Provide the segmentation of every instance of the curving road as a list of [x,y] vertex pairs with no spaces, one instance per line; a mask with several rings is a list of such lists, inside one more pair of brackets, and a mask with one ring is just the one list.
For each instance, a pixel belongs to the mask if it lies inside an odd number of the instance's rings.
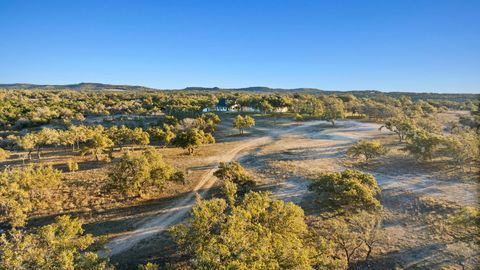
[[[185,217],[195,202],[196,194],[204,195],[215,183],[217,178],[213,176],[216,166],[206,172],[192,191],[174,202],[162,212],[154,218],[148,218],[142,222],[140,227],[132,231],[127,234],[114,239],[106,244],[107,252],[99,255],[104,256],[111,256],[119,254],[131,248],[141,241],[147,239],[177,223]],[[229,150],[225,153],[217,158],[216,163],[232,161],[242,152],[267,144],[282,135],[294,132],[300,129],[310,127],[317,124],[326,123],[325,121],[311,121],[299,124],[292,127],[283,127],[269,131],[267,135],[247,140],[234,148]]]

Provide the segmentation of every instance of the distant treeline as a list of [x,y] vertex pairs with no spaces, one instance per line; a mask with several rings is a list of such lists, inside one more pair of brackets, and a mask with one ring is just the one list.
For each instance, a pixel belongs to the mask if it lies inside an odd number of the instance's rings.
[[278,93],[294,93],[315,94],[338,95],[351,94],[357,97],[366,98],[372,98],[385,95],[396,98],[402,96],[407,96],[414,100],[445,100],[459,102],[463,102],[480,98],[480,94],[470,94],[462,93],[448,94],[420,92],[384,92],[376,90],[362,90],[340,91],[325,90],[314,88],[295,88],[289,89],[264,87],[260,86],[240,88],[199,87],[188,87],[184,89],[158,89],[141,86],[129,85],[118,85],[95,83],[78,83],[80,84],[58,85],[15,84],[0,84],[0,90],[7,90],[11,89],[20,90],[57,90],[94,91],[156,91],[171,91],[194,92],[245,92],[269,94]]
[[[315,94],[290,92],[282,92],[264,93],[233,91],[102,91],[46,90],[41,91],[31,90],[0,90],[0,128],[21,130],[20,129],[40,126],[48,124],[67,125],[72,123],[81,124],[86,120],[93,120],[97,117],[108,117],[118,115],[132,115],[153,116],[161,114],[172,115],[179,119],[188,117],[195,118],[204,112],[212,110],[266,113],[293,113],[301,117],[326,117],[324,112],[329,112],[330,107],[339,107],[348,114],[357,118],[367,118],[371,120],[380,120],[398,115],[399,111],[403,110],[406,102],[412,102],[418,111],[444,110],[448,109],[474,111],[478,111],[478,95],[445,94],[417,94],[413,98],[407,95],[396,93],[387,94],[375,92],[369,95],[358,95],[364,92],[327,94],[323,92]],[[425,99],[418,99],[424,95]]]

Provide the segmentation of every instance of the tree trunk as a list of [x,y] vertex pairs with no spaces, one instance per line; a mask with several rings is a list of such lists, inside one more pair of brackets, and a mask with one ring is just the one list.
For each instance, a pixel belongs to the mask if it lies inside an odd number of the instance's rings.
[[372,251],[372,247],[370,245],[366,245],[368,250],[367,249],[367,253],[366,256],[365,261],[368,261],[370,257]]
[[347,263],[347,267],[351,266],[350,265],[350,255],[347,249],[345,248],[344,250],[346,255]]

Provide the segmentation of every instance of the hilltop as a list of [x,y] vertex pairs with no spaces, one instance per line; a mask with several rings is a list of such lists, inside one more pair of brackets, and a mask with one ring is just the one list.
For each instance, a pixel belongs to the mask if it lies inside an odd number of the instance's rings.
[[480,99],[480,94],[475,94],[459,93],[447,93],[419,92],[394,92],[374,90],[326,90],[315,88],[272,88],[263,86],[259,86],[239,88],[200,87],[187,87],[183,89],[160,89],[135,85],[120,85],[97,83],[82,82],[77,84],[55,85],[44,85],[24,83],[4,84],[0,84],[0,89],[27,90],[63,90],[86,91],[175,91],[208,92],[231,92],[270,93],[288,93],[323,94],[329,95],[334,94],[341,95],[352,94],[358,97],[362,97],[369,98],[381,95],[385,95],[393,97],[398,97],[404,95],[411,97],[414,100],[422,99],[427,100],[448,100],[462,102],[469,100]]
[[151,88],[142,86],[128,85],[116,85],[110,84],[82,82],[77,84],[55,85],[44,85],[24,83],[4,84],[0,84],[0,88],[6,89],[31,90],[66,90],[89,91],[99,91],[104,90],[111,91],[135,91],[158,90]]

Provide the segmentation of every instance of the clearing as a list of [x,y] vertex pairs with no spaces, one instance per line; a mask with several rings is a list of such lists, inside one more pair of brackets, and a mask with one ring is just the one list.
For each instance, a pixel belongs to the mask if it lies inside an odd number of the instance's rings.
[[[87,226],[87,230],[98,235],[108,235],[111,239],[106,246],[111,250],[104,255],[112,256],[112,260],[127,268],[147,260],[169,261],[173,262],[179,258],[171,255],[178,254],[165,230],[184,219],[195,201],[195,193],[202,196],[215,195],[219,184],[213,174],[219,162],[238,160],[252,173],[259,182],[259,189],[270,191],[279,198],[300,204],[305,210],[308,220],[313,221],[317,218],[318,212],[312,196],[307,189],[310,176],[323,172],[340,171],[346,168],[358,167],[375,175],[382,190],[382,202],[387,213],[384,230],[388,233],[389,244],[376,249],[369,267],[380,269],[399,267],[425,269],[448,265],[448,256],[442,253],[446,245],[435,240],[426,225],[424,216],[434,209],[422,207],[422,201],[432,198],[447,203],[465,205],[474,205],[478,203],[476,183],[455,179],[455,173],[446,174],[441,163],[424,165],[416,162],[399,150],[400,146],[396,141],[396,136],[387,131],[379,131],[379,124],[351,121],[341,121],[334,127],[324,121],[293,122],[281,118],[274,126],[266,121],[257,121],[257,127],[249,134],[243,137],[235,136],[231,129],[221,134],[219,143],[214,146],[215,152],[210,148],[208,157],[201,155],[202,148],[194,159],[201,164],[194,166],[186,166],[187,170],[195,171],[195,184],[191,190],[172,197],[145,204],[119,209],[113,212],[105,211],[94,217],[96,221]],[[346,148],[356,141],[368,138],[376,138],[393,149],[385,158],[371,166],[361,166],[352,162],[345,158]],[[165,257],[154,257],[154,254],[165,254]]]

